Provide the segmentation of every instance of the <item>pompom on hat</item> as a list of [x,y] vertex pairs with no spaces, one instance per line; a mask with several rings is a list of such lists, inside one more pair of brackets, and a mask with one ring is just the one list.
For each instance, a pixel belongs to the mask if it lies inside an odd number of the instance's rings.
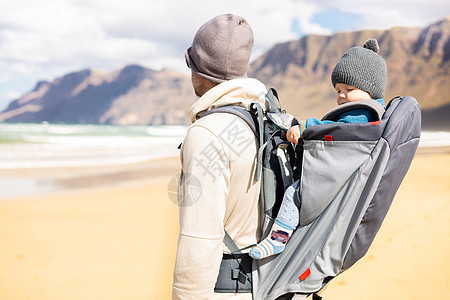
[[254,42],[254,38],[253,33],[249,24],[244,18],[231,14],[224,14],[216,17],[208,21],[199,28],[195,36],[191,46],[185,53],[186,62],[189,68],[199,75],[215,83],[220,83],[228,80],[247,77],[250,57]]
[[377,99],[384,98],[384,95],[387,82],[387,67],[383,58],[377,53],[379,50],[379,46],[376,39],[371,38],[364,43],[363,47],[353,47],[346,51],[334,68],[331,76],[333,87],[338,83],[342,83],[350,85],[367,92],[374,98]]

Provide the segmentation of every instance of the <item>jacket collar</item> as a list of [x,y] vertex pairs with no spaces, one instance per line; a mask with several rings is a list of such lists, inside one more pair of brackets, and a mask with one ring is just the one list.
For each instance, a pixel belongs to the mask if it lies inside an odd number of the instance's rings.
[[251,103],[256,102],[261,104],[261,106],[266,107],[265,97],[267,90],[264,84],[258,80],[253,78],[240,78],[226,81],[216,86],[208,91],[193,104],[190,110],[189,117],[192,124],[205,112],[212,109],[225,106],[240,106],[245,108],[249,108]]

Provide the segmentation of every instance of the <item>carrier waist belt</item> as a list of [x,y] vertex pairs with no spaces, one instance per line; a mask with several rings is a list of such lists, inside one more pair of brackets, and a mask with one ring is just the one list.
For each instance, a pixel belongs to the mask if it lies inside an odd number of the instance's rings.
[[223,254],[222,263],[221,261],[220,269],[216,283],[214,291],[217,293],[252,293],[252,263],[253,259],[247,254]]

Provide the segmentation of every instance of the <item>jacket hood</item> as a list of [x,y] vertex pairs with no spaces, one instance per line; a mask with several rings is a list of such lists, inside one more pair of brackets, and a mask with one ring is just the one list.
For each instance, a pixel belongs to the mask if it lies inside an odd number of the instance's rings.
[[256,102],[260,104],[264,109],[268,109],[265,98],[267,90],[264,84],[258,80],[253,78],[240,78],[226,81],[216,86],[208,91],[193,104],[190,110],[189,117],[192,124],[203,115],[202,114],[209,110],[220,107],[233,105],[249,108],[251,103]]

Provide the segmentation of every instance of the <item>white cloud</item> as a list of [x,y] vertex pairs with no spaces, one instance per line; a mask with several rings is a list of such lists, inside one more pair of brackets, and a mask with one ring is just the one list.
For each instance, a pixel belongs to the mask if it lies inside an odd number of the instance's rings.
[[[369,1],[347,0],[321,0],[319,4],[323,7],[334,7],[346,12],[350,12],[362,16],[366,22],[365,28],[389,28],[396,25],[407,26],[425,26],[438,19],[450,15],[450,2],[446,0],[385,0]],[[310,0],[306,0],[316,3],[318,1]]]
[[[117,69],[128,63],[137,63],[155,69],[167,67],[187,72],[184,61],[183,53],[190,44],[196,31],[201,24],[216,15],[229,12],[245,17],[252,26],[255,36],[255,57],[277,43],[299,38],[299,33],[308,34],[329,34],[334,30],[312,22],[314,15],[323,10],[332,7],[361,16],[365,27],[378,28],[386,28],[395,25],[423,26],[450,13],[450,3],[446,0],[381,0],[365,3],[355,0],[251,0],[247,1],[237,0],[220,1],[202,0],[132,0],[122,1],[100,0],[6,0],[0,2],[0,65],[9,78],[28,77],[20,81],[24,84],[44,79],[51,80],[66,73],[89,67],[107,69]],[[7,92],[8,79],[0,80],[0,100],[17,94],[18,84],[14,84],[14,91]],[[23,86],[23,92],[30,90],[33,86]]]

